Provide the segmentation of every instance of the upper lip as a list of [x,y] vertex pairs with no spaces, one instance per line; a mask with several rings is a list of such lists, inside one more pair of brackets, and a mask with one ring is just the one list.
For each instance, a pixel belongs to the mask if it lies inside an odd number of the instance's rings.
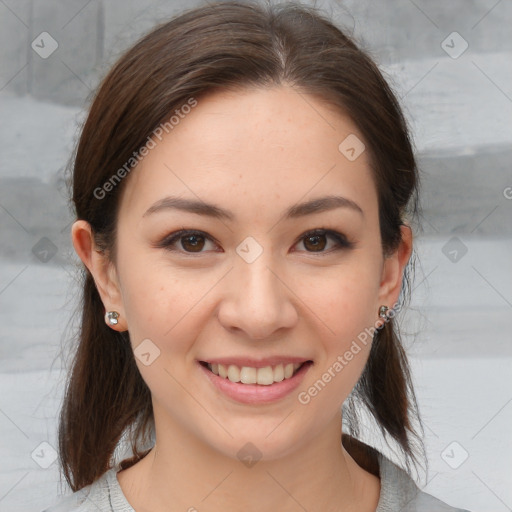
[[288,356],[276,356],[259,359],[244,357],[218,357],[201,360],[203,362],[213,364],[221,364],[226,366],[233,365],[240,367],[246,367],[261,368],[271,366],[276,366],[280,364],[298,363],[301,364],[310,360],[308,358]]

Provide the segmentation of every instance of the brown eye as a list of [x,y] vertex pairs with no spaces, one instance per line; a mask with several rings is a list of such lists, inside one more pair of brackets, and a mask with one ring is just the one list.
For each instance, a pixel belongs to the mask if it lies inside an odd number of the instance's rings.
[[203,248],[205,244],[204,236],[193,234],[195,235],[188,235],[181,237],[181,244],[183,248],[188,252],[200,252]]
[[316,229],[302,235],[298,242],[304,246],[305,252],[312,253],[317,253],[320,255],[326,255],[338,250],[347,249],[345,250],[352,249],[355,245],[355,243],[348,240],[345,235],[336,231],[325,229]]
[[322,251],[327,244],[326,239],[326,234],[322,235],[310,235],[304,238],[304,245],[308,250],[315,251]]
[[[191,254],[195,253],[200,254],[208,252],[211,252],[211,249],[215,250],[217,244],[213,238],[203,232],[191,230],[181,230],[169,235],[156,245],[156,247],[164,248],[169,251],[185,254]],[[212,246],[208,248],[208,242]]]

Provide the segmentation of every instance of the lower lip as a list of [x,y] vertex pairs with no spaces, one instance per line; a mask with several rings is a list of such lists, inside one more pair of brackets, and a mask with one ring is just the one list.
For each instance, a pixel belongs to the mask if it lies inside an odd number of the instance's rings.
[[304,363],[292,377],[269,385],[235,383],[226,378],[220,377],[198,362],[199,367],[205,374],[212,384],[221,392],[230,398],[238,402],[246,404],[260,404],[276,402],[293,392],[300,384],[312,364],[311,362]]

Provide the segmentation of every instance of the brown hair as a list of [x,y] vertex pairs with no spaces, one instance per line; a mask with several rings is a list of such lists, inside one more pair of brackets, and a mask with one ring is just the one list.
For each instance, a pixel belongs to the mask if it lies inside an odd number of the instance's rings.
[[[109,190],[104,200],[94,193],[145,144],[152,131],[189,100],[221,88],[289,84],[298,91],[325,99],[350,116],[362,133],[370,153],[378,195],[381,237],[384,254],[395,249],[401,240],[400,228],[405,216],[416,213],[418,174],[406,124],[396,99],[373,61],[333,24],[311,8],[293,4],[269,6],[237,2],[221,2],[192,10],[156,27],[123,55],[103,80],[94,98],[74,156],[72,196],[77,218],[90,222],[98,246],[115,262],[116,218],[125,179]],[[153,417],[150,393],[136,366],[128,334],[113,331],[103,322],[104,308],[90,272],[84,268],[80,327],[78,343],[60,417],[59,434],[60,459],[65,477],[72,489],[77,490],[93,482],[113,464],[115,450],[123,436],[129,436],[134,457],[125,465],[133,463],[146,454],[140,449],[151,431]],[[375,336],[367,364],[348,402],[347,416],[350,432],[357,434],[357,399],[368,408],[385,435],[394,439],[407,459],[416,460],[412,438],[420,439],[410,421],[419,417],[407,361],[392,319]]]

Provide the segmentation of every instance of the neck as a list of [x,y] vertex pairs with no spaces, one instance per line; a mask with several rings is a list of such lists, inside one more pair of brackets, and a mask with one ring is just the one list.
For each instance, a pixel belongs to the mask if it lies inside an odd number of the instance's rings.
[[136,510],[169,511],[169,504],[173,509],[192,511],[207,510],[211,512],[242,509],[248,512],[254,512],[267,509],[288,512],[304,509],[310,512],[317,512],[329,510],[343,510],[374,511],[377,505],[380,486],[377,477],[371,474],[375,469],[369,452],[364,451],[365,445],[345,436],[341,444],[341,417],[335,419],[323,433],[284,457],[272,460],[260,460],[253,464],[244,464],[240,460],[225,456],[200,442],[189,432],[165,424],[165,431],[156,426],[156,444],[146,457],[130,468],[118,474],[119,482],[128,500]]

